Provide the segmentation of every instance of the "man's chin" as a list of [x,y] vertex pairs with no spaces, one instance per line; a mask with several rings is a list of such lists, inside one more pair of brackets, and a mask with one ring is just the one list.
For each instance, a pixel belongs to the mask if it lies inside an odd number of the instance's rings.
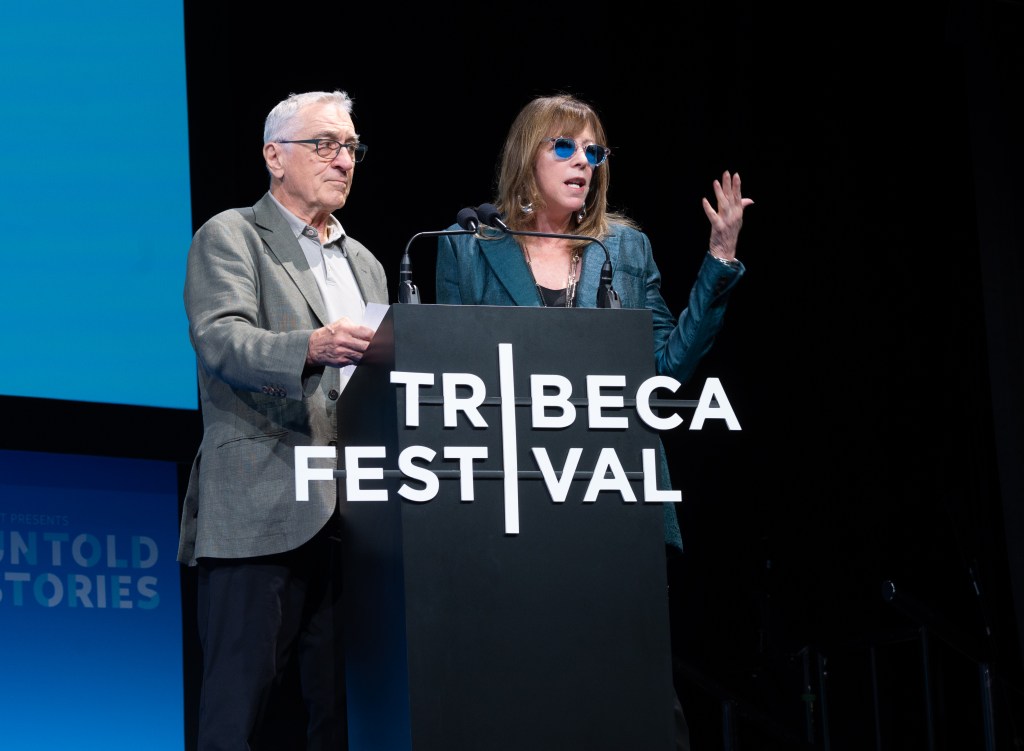
[[333,210],[341,209],[347,201],[348,191],[335,193],[332,197],[332,203],[337,207]]

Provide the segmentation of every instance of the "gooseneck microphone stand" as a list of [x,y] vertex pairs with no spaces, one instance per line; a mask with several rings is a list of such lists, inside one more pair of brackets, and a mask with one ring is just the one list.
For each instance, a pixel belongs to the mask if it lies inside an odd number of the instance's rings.
[[418,288],[412,280],[412,271],[409,250],[414,241],[423,237],[434,237],[469,234],[473,234],[479,226],[476,211],[469,207],[460,211],[457,217],[457,223],[464,229],[456,230],[432,231],[421,232],[413,235],[407,243],[400,264],[398,289],[399,303],[419,304],[421,302]]

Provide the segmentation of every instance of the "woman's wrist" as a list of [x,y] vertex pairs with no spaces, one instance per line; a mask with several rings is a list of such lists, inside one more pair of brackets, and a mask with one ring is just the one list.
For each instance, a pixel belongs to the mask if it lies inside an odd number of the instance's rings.
[[737,258],[728,259],[715,254],[712,250],[709,249],[708,254],[713,258],[729,268],[735,268],[740,264]]

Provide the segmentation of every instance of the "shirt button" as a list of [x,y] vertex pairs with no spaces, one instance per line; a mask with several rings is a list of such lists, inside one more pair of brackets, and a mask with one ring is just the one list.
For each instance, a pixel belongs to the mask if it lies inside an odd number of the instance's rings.
[[337,400],[339,396],[339,392],[335,389],[331,389],[328,394],[328,398],[333,401],[333,400]]

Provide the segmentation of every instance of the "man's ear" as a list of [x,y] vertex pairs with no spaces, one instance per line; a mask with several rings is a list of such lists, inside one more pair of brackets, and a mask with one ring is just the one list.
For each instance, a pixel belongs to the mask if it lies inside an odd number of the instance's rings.
[[263,145],[263,153],[267,168],[273,177],[279,179],[283,176],[282,151],[280,144],[270,142]]

